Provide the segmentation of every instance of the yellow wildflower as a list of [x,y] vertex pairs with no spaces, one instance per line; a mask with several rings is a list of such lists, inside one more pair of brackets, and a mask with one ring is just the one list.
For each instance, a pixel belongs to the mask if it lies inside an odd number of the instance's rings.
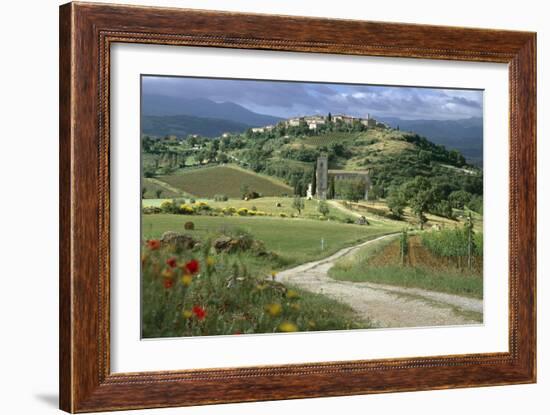
[[286,297],[290,299],[292,299],[299,298],[299,294],[294,290],[290,289],[286,291]]
[[281,304],[277,303],[271,303],[273,304],[268,304],[266,307],[266,311],[273,317],[275,317],[281,314],[282,310],[282,308]]
[[188,274],[184,274],[181,279],[182,284],[185,286],[189,286],[191,284],[192,280],[192,276]]
[[207,267],[208,266],[213,266],[216,262],[215,258],[211,256],[208,256],[206,260]]
[[174,276],[174,272],[169,268],[167,268],[163,270],[161,276],[168,279],[172,279]]
[[279,330],[283,332],[295,332],[299,329],[298,328],[296,325],[296,324],[289,322],[284,322],[279,325]]
[[191,318],[193,314],[191,310],[185,310],[185,308],[182,312],[182,318],[183,316],[186,320],[187,319]]

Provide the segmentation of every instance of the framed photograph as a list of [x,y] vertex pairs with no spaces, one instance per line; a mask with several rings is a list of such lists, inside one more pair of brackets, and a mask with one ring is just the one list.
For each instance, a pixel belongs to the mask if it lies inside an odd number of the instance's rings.
[[536,168],[536,34],[524,32],[97,4],[69,3],[60,7],[60,407],[69,413],[526,383],[536,382]]

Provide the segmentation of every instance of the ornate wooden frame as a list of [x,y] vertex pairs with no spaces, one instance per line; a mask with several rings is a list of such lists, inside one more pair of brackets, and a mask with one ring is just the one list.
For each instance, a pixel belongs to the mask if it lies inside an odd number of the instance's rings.
[[[70,412],[81,412],[313,397],[536,382],[536,295],[536,33],[280,16],[98,4],[70,3],[60,7],[60,408]],[[136,373],[110,373],[109,341],[109,75],[110,45],[116,42],[272,50],[507,63],[509,67],[510,103],[510,235],[509,352],[397,359],[297,364],[277,366]]]

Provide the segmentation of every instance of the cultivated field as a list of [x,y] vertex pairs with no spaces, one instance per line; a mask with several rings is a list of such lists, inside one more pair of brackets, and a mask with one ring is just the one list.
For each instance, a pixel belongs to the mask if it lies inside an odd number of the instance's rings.
[[332,278],[343,281],[362,282],[369,282],[407,287],[415,287],[430,290],[478,298],[483,298],[482,258],[477,257],[472,270],[465,267],[460,268],[455,265],[456,261],[449,261],[435,255],[421,243],[421,236],[409,236],[408,244],[403,260],[401,253],[401,242],[397,236],[366,247],[358,252],[354,257],[345,259],[336,263],[329,273]]
[[142,196],[146,199],[151,199],[158,198],[159,194],[161,198],[174,198],[183,196],[183,192],[179,191],[176,192],[177,189],[174,189],[169,186],[163,186],[157,179],[143,178],[142,185],[142,191],[145,190]]
[[237,167],[232,165],[217,166],[191,169],[187,171],[183,170],[170,175],[163,176],[159,176],[159,180],[167,183],[172,186],[197,197],[210,198],[217,194],[223,194],[229,197],[239,198],[242,194],[242,187],[245,185],[264,196],[279,196],[285,194],[293,194],[292,188],[281,181],[274,178],[260,175]]

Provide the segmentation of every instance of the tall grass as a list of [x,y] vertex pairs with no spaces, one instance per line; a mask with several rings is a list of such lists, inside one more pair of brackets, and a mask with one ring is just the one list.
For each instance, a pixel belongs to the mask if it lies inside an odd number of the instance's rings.
[[367,268],[363,265],[358,264],[356,266],[344,268],[337,266],[333,267],[330,271],[330,275],[333,279],[356,282],[370,282],[407,287],[412,287],[435,291],[480,298],[483,298],[483,279],[475,276],[452,270],[444,271],[440,270],[436,272],[432,269],[421,267],[405,267],[398,265],[391,265],[372,267]]

